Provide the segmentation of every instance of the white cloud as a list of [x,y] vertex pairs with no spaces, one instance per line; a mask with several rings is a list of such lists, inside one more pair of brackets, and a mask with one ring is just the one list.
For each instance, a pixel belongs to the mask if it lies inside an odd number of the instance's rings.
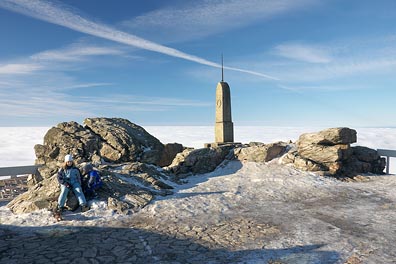
[[237,28],[278,15],[306,7],[318,1],[312,0],[230,0],[226,1],[222,0],[201,0],[188,2],[194,4],[187,4],[177,7],[173,6],[158,10],[153,11],[122,23],[124,25],[141,33],[154,31],[158,34],[154,36],[159,36],[167,41],[186,40],[207,36]]
[[37,118],[48,117],[54,117],[66,119],[72,117],[96,116],[105,114],[109,111],[120,114],[128,110],[128,112],[153,112],[169,110],[169,109],[183,107],[207,107],[211,104],[194,100],[187,100],[180,98],[151,98],[147,97],[143,98],[135,97],[129,95],[113,94],[106,97],[97,97],[93,96],[87,97],[73,97],[60,93],[52,92],[48,92],[44,94],[37,95],[33,93],[25,94],[24,100],[15,99],[15,94],[8,94],[8,96],[3,96],[0,100],[0,112],[2,112],[2,118],[9,117]]
[[[76,12],[68,7],[43,0],[4,0],[0,2],[0,7],[45,21],[91,35],[136,47],[187,60],[212,67],[221,68],[221,65],[207,60],[194,55],[188,54],[178,50],[165,46],[156,43],[113,28],[107,25],[98,23],[83,17]],[[270,79],[277,79],[268,75],[256,72],[253,73],[256,75]],[[232,70],[240,71],[252,74],[252,71],[230,67],[229,69]]]
[[24,59],[17,59],[11,62],[0,64],[0,75],[3,75],[0,81],[0,87],[12,85],[16,85],[17,80],[20,83],[21,79],[6,82],[3,76],[10,75],[28,75],[37,74],[41,72],[70,69],[70,66],[75,67],[76,65],[81,66],[81,63],[76,64],[75,62],[87,61],[90,58],[95,56],[112,55],[123,56],[130,59],[131,57],[125,54],[125,53],[122,49],[115,47],[105,47],[80,44],[73,44],[65,48],[49,50],[34,54]]
[[30,74],[39,70],[43,67],[39,66],[41,65],[28,63],[25,64],[11,63],[12,64],[0,65],[0,74]]
[[392,66],[396,66],[396,58],[377,58],[379,59],[368,60],[354,61],[356,60],[349,61],[345,61],[336,65],[332,65],[327,68],[323,69],[330,74],[341,75],[348,75],[357,73],[370,72],[376,72],[388,69]]
[[332,61],[332,56],[328,49],[319,47],[310,46],[302,44],[280,44],[274,48],[274,53],[280,56],[291,59],[301,61],[313,63],[328,63]]
[[31,56],[31,59],[35,60],[54,61],[77,61],[82,60],[86,57],[90,56],[113,55],[121,55],[125,53],[119,49],[107,47],[93,46],[72,45],[72,46],[62,49],[50,50],[38,53]]
[[[126,112],[152,112],[163,111],[188,107],[196,107],[198,108],[211,106],[206,102],[185,98],[151,97],[134,96],[129,94],[120,94],[113,91],[109,93],[103,92],[110,89],[115,85],[111,83],[79,83],[71,77],[60,72],[54,72],[49,76],[43,73],[39,73],[33,76],[29,75],[25,76],[23,80],[18,76],[0,82],[0,105],[1,119],[12,118],[34,118],[39,119],[43,118],[72,119],[93,116],[107,115],[111,113],[115,115],[121,115]],[[86,89],[89,88],[94,88],[96,92],[89,96],[79,96],[75,93],[70,93],[70,89]],[[20,80],[15,85],[13,80]],[[9,88],[8,83],[13,83]]]
[[140,109],[146,111],[151,111],[153,105],[154,106],[179,107],[205,107],[213,105],[210,103],[200,101],[177,98],[157,97],[145,97],[139,96],[121,95],[113,94],[107,97],[81,97],[80,99],[84,101],[94,101],[95,103],[99,103],[111,105],[117,105],[121,104],[128,105],[138,105],[147,106]]
[[[318,43],[294,44],[298,42],[292,42],[280,44],[268,52],[257,56],[241,60],[235,63],[242,66],[247,65],[257,71],[266,71],[271,75],[278,76],[281,81],[277,82],[278,86],[283,85],[305,89],[308,87],[321,87],[322,90],[332,90],[339,89],[340,85],[332,89],[332,84],[328,81],[335,81],[344,84],[346,80],[350,84],[342,89],[355,89],[351,86],[354,82],[358,87],[365,83],[363,81],[376,76],[378,77],[392,79],[396,68],[396,46],[389,36],[378,36],[376,39],[352,38],[333,40],[333,41]],[[281,59],[277,56],[281,51],[285,57],[294,57],[289,60]]]
[[112,83],[84,83],[80,84],[75,84],[70,86],[62,87],[65,89],[73,89],[84,88],[99,87],[106,86],[110,86],[115,85]]
[[[296,82],[305,81],[312,82],[321,81],[353,76],[359,74],[365,74],[365,78],[370,75],[387,74],[391,73],[392,69],[396,66],[396,58],[391,58],[365,59],[361,58],[359,59],[347,58],[338,60],[330,64],[323,66],[318,65],[316,66],[301,66],[291,65],[279,68],[274,70],[274,74],[279,74],[281,78],[290,82]],[[355,81],[361,80],[360,78]]]
[[367,89],[369,88],[364,86],[358,85],[341,84],[343,83],[340,84],[330,85],[319,85],[321,84],[315,85],[279,85],[277,86],[283,89],[295,92],[301,92],[306,91],[311,92],[320,91],[318,92],[325,91],[337,91],[354,90],[358,90]]

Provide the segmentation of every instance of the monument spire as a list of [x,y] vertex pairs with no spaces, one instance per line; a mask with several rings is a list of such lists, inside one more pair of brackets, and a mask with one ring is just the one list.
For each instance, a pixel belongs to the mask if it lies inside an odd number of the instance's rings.
[[222,69],[221,67],[222,71],[222,77],[221,82],[224,82],[224,76],[223,61],[223,53],[221,56]]

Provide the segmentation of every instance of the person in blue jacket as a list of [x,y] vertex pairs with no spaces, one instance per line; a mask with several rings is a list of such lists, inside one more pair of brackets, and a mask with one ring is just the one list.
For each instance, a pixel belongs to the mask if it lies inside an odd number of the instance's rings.
[[98,171],[94,170],[93,166],[89,163],[84,166],[83,170],[83,174],[85,177],[83,181],[84,192],[87,198],[96,198],[97,196],[96,190],[100,188],[103,184],[103,183],[99,174]]
[[61,190],[58,200],[58,207],[59,211],[63,211],[69,190],[72,190],[76,196],[81,207],[81,211],[84,212],[88,210],[86,199],[82,190],[81,183],[81,175],[80,171],[74,164],[72,155],[69,154],[65,156],[65,162],[63,166],[59,170],[57,174],[57,179],[60,184]]

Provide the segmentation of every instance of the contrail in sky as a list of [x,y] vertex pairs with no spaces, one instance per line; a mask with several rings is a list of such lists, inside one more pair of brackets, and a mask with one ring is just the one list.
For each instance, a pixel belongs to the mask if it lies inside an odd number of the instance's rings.
[[[95,22],[79,15],[74,11],[67,7],[61,6],[47,1],[39,0],[0,0],[0,7],[19,13],[55,24],[59,25],[87,34],[125,44],[143,49],[152,51],[187,60],[212,67],[221,68],[221,65],[196,56],[185,53],[176,49],[170,48],[116,29],[104,24]],[[279,80],[277,78],[257,72],[231,67],[223,67],[226,69],[247,73],[274,80]]]

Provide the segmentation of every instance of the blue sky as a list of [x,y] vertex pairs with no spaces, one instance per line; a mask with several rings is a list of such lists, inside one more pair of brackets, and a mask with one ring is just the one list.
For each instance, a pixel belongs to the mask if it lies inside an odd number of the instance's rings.
[[354,127],[367,126],[395,126],[396,100],[396,1],[342,0],[190,0],[112,1],[80,0],[54,1],[21,0],[0,0],[0,126],[51,126],[64,121],[81,121],[87,117],[122,117],[140,125],[213,125],[215,89],[221,78],[221,54],[224,54],[225,79],[231,87],[233,120],[235,125]]

